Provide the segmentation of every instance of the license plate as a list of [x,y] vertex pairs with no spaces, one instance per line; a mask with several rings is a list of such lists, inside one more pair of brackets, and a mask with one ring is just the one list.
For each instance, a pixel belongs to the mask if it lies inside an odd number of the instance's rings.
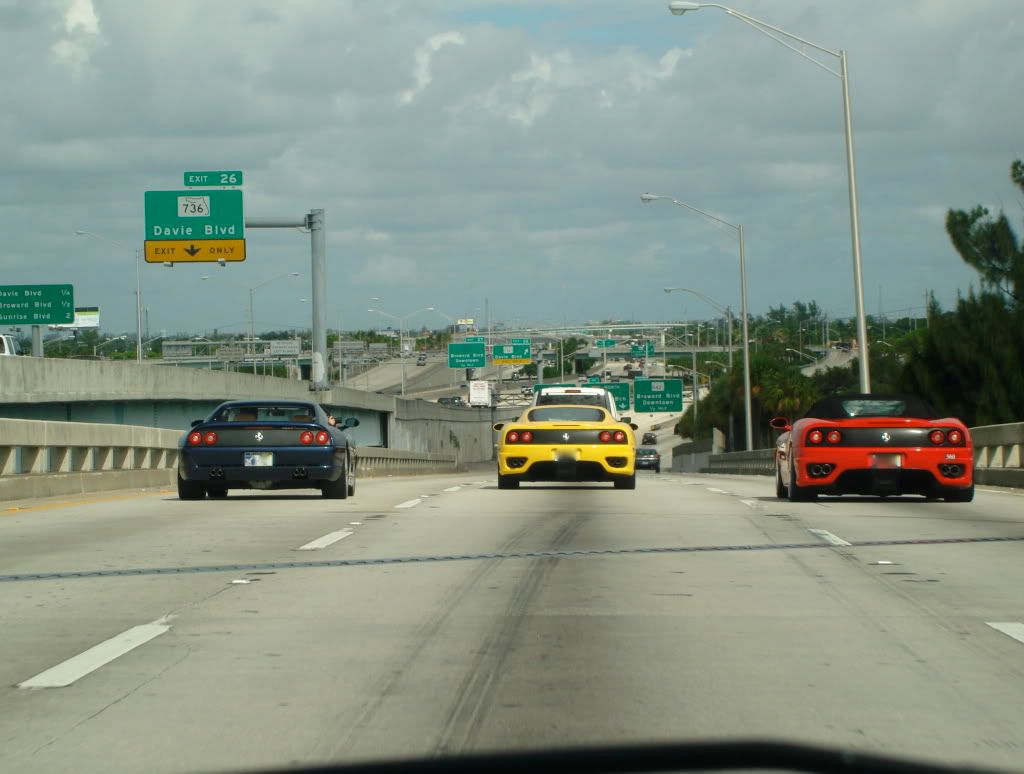
[[274,462],[274,457],[273,452],[244,452],[244,467],[262,467],[273,466]]
[[882,469],[902,468],[903,454],[886,454],[875,454],[871,455],[871,468]]

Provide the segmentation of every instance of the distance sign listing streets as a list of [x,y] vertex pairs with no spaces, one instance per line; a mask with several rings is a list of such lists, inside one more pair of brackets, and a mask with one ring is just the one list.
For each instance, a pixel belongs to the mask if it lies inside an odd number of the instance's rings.
[[73,286],[68,284],[47,284],[43,285],[20,285],[0,286],[0,325],[37,325],[66,324],[74,322],[74,307]]
[[663,412],[682,412],[682,379],[648,379],[634,381],[634,401],[635,411],[648,413]]

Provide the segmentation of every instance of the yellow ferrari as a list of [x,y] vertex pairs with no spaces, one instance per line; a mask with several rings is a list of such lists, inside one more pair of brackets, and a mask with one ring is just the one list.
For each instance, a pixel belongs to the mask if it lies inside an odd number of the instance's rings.
[[607,409],[594,406],[570,405],[531,406],[516,422],[494,424],[494,430],[499,433],[497,452],[499,489],[516,489],[521,481],[613,481],[616,489],[635,489],[635,425],[615,419]]

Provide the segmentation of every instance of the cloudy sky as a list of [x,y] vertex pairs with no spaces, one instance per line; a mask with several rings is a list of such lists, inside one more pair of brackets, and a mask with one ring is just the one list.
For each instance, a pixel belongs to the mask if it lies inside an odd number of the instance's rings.
[[[143,191],[180,188],[184,170],[243,169],[246,216],[301,216],[314,207],[327,211],[329,326],[361,327],[384,319],[366,312],[373,305],[399,316],[430,305],[453,317],[480,316],[487,299],[493,318],[515,324],[618,318],[657,320],[712,317],[715,312],[691,297],[661,293],[663,285],[689,286],[735,309],[739,306],[738,262],[733,234],[667,202],[640,204],[641,191],[669,194],[746,228],[751,313],[764,314],[770,305],[814,300],[835,318],[853,313],[852,267],[839,80],[721,11],[708,9],[674,18],[663,0],[419,0],[174,0],[0,0],[0,62],[4,76],[0,117],[0,266],[4,284],[73,282],[77,305],[100,305],[104,330],[134,330],[135,251],[143,241]],[[942,224],[946,209],[984,203],[1021,221],[1022,206],[1007,178],[1010,161],[1024,154],[1023,2],[1017,0],[860,0],[735,0],[735,7],[830,48],[848,50],[860,195],[866,306],[870,313],[920,307],[929,288],[947,305],[975,279],[949,246]],[[255,291],[256,328],[309,327],[309,237],[297,231],[250,230],[244,264],[142,266],[143,296],[152,332],[244,331],[250,287],[267,283]],[[425,312],[413,320],[441,326],[444,318]],[[122,244],[74,235],[79,228]]]

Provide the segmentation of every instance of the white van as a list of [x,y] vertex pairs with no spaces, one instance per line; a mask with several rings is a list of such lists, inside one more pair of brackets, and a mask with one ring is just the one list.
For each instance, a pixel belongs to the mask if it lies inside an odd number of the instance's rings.
[[614,398],[605,388],[584,386],[576,387],[554,386],[550,387],[542,387],[535,393],[532,405],[537,406],[563,404],[598,406],[607,409],[617,421],[626,421],[619,416]]
[[17,340],[13,335],[0,334],[0,356],[16,356],[21,354],[20,348]]

